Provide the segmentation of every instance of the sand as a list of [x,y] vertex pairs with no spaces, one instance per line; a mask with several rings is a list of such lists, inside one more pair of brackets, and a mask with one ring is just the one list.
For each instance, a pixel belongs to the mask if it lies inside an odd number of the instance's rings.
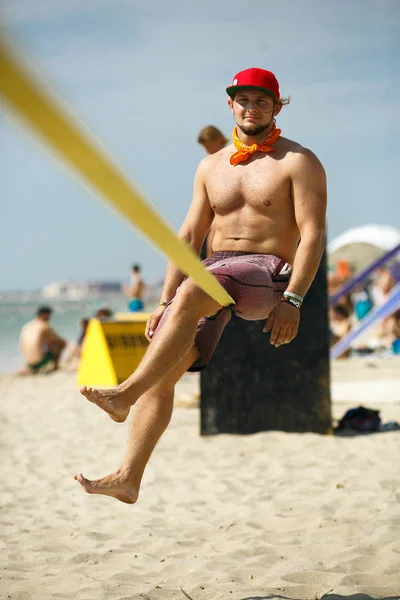
[[[156,449],[146,470],[139,502],[131,507],[106,497],[87,495],[71,477],[77,470],[94,479],[113,471],[122,457],[128,424],[118,425],[78,394],[73,374],[61,373],[31,378],[8,376],[0,378],[2,470],[1,509],[2,552],[0,598],[18,600],[43,600],[64,598],[74,600],[153,600],[186,599],[179,586],[194,600],[269,600],[275,598],[305,599],[353,597],[400,598],[400,432],[390,432],[365,436],[345,437],[267,432],[249,436],[218,436],[204,439],[199,436],[198,377],[187,375],[179,386],[172,423]],[[383,421],[400,420],[400,361],[341,361],[333,366],[334,415],[339,418],[347,408],[361,404],[380,409]]]

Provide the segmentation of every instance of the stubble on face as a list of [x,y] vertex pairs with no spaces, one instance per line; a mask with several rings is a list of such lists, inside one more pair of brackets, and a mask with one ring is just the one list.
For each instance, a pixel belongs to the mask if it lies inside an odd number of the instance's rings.
[[271,124],[273,118],[266,124],[242,124],[236,123],[239,129],[246,135],[250,137],[255,137],[264,133],[266,133]]
[[234,110],[234,116],[237,127],[246,135],[250,137],[256,137],[262,135],[262,134],[267,135],[268,130],[273,122],[275,117],[274,110],[274,105],[273,105],[267,115],[266,113],[259,112],[259,117],[256,122],[246,122],[246,111],[240,115],[240,110],[236,115]]

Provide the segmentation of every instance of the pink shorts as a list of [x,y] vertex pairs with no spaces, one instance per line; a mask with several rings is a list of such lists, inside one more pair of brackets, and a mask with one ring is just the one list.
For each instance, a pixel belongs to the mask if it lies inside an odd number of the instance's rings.
[[[287,287],[291,272],[291,268],[281,259],[273,255],[268,255],[244,252],[215,252],[212,257],[203,261],[204,266],[209,270],[235,301],[235,305],[222,308],[215,316],[203,318],[198,323],[195,341],[195,345],[201,355],[188,371],[201,371],[206,367],[216,347],[224,329],[231,318],[232,310],[238,316],[246,320],[265,320],[273,309],[279,302],[283,292]],[[165,311],[158,325],[156,332],[160,330],[168,317],[172,301]]]

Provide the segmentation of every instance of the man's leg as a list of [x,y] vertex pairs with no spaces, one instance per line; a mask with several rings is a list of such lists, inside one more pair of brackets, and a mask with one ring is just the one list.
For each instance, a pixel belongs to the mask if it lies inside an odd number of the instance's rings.
[[114,473],[98,480],[90,481],[81,474],[73,476],[88,493],[112,496],[125,503],[134,503],[137,499],[144,470],[154,448],[170,421],[173,407],[174,389],[176,383],[200,355],[194,346],[177,367],[161,382],[149,390],[137,400],[133,411],[126,455],[119,469]]
[[94,403],[107,412],[112,419],[118,422],[125,422],[131,407],[145,392],[159,383],[174,369],[192,349],[194,344],[197,325],[200,318],[214,314],[221,308],[219,304],[189,280],[186,280],[179,290],[171,307],[171,311],[165,324],[151,343],[140,365],[131,376],[114,390],[98,390],[84,386],[80,391],[90,401]]

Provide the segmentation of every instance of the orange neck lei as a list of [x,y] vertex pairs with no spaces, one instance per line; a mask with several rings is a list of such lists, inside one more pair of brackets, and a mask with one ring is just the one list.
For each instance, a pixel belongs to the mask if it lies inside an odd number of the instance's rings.
[[281,133],[281,129],[277,129],[274,122],[273,128],[267,137],[261,144],[253,144],[249,147],[241,141],[238,136],[236,126],[233,130],[232,137],[234,145],[237,150],[230,158],[230,162],[232,165],[236,165],[248,159],[250,155],[260,151],[268,153],[274,151],[275,149],[272,145],[279,137]]

